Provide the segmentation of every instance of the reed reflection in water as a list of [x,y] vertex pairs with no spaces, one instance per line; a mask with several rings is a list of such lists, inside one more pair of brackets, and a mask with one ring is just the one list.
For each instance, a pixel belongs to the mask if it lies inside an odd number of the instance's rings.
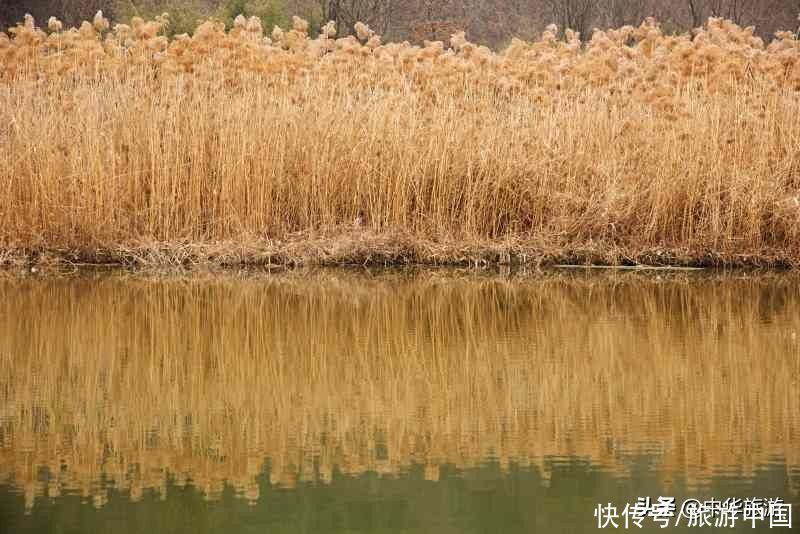
[[363,274],[338,271],[273,275],[155,276],[108,274],[58,278],[0,278],[0,483],[24,495],[24,507],[30,512],[41,498],[77,494],[101,509],[114,492],[136,502],[151,493],[167,499],[169,488],[196,487],[208,501],[220,499],[227,485],[245,501],[257,504],[267,475],[269,487],[291,488],[373,473],[387,481],[417,471],[425,480],[437,481],[444,472],[464,473],[492,463],[501,474],[528,468],[547,486],[558,459],[578,460],[623,481],[645,460],[665,490],[678,479],[694,492],[708,488],[718,475],[749,481],[763,468],[786,470],[776,494],[797,495],[800,482],[800,288],[795,277],[660,276],[629,275],[508,277],[453,274]]

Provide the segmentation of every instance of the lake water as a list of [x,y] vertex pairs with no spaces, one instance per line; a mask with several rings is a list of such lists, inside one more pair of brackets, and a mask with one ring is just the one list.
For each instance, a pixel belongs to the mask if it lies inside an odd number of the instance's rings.
[[[92,272],[59,276],[0,276],[0,533],[156,533],[594,532],[615,508],[619,530],[625,530],[624,506],[641,498],[675,497],[676,507],[668,532],[690,522],[678,515],[686,499],[779,498],[793,507],[795,529],[800,519],[800,280],[790,275],[590,273],[511,274],[319,271],[315,272],[167,275]],[[769,530],[769,519],[743,522],[740,514],[734,529],[748,532]],[[660,523],[650,516],[634,531],[661,531]],[[596,518],[597,505],[614,506]]]

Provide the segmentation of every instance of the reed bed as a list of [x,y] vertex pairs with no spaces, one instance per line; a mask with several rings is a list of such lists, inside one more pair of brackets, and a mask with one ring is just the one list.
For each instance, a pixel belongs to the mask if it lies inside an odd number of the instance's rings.
[[588,261],[699,264],[797,264],[800,259],[800,42],[796,33],[779,31],[769,44],[728,20],[713,19],[688,35],[666,35],[656,22],[593,33],[588,40],[551,26],[535,43],[516,40],[500,52],[470,42],[459,32],[447,42],[387,43],[361,24],[356,35],[338,39],[331,23],[311,37],[306,22],[295,17],[292,28],[262,29],[258,20],[239,17],[232,28],[206,20],[190,35],[163,37],[169,16],[112,26],[99,12],[95,19],[71,30],[52,18],[42,30],[31,17],[0,37],[0,255],[7,261],[45,257],[75,261],[266,263]]
[[800,298],[795,281],[671,276],[657,278],[556,276],[518,281],[436,275],[419,277],[291,274],[273,277],[0,279],[0,478],[25,493],[28,507],[40,497],[78,491],[101,507],[112,488],[138,499],[147,491],[167,492],[167,480],[196,486],[210,499],[218,498],[226,483],[251,502],[259,498],[258,478],[269,461],[270,483],[285,487],[371,472],[390,477],[402,475],[413,465],[424,465],[426,479],[437,480],[442,464],[465,470],[493,459],[505,470],[515,465],[536,469],[547,482],[553,461],[569,457],[588,460],[593,467],[625,478],[638,458],[647,457],[667,485],[680,480],[698,489],[727,474],[747,478],[766,465],[784,465],[794,492],[800,490],[800,368]]

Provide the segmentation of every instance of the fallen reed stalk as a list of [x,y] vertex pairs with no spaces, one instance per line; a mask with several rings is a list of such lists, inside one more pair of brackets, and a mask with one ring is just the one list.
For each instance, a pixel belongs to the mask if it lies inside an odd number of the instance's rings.
[[500,53],[473,44],[457,33],[449,43],[387,43],[361,25],[358,37],[336,38],[332,25],[312,39],[303,20],[266,38],[258,20],[240,18],[229,32],[213,21],[202,23],[192,36],[162,37],[167,18],[113,26],[101,16],[69,31],[52,19],[44,32],[30,18],[0,37],[0,259],[55,259],[140,263],[327,263],[362,262],[451,263],[522,261],[685,264],[798,264],[800,253],[800,46],[796,33],[779,32],[769,45],[731,22],[712,18],[692,35],[668,36],[650,19],[641,26],[596,32],[584,46],[572,31],[561,41],[551,27],[535,43],[516,41]]

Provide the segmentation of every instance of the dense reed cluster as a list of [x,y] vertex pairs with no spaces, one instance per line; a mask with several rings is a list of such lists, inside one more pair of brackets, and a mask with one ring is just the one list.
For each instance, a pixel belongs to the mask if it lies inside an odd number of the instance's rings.
[[[515,40],[500,53],[470,42],[459,32],[447,42],[385,43],[364,24],[357,25],[357,35],[338,39],[332,23],[310,37],[307,22],[295,17],[292,28],[264,30],[257,18],[238,17],[230,30],[214,20],[202,22],[192,35],[163,36],[169,16],[112,25],[100,14],[71,30],[52,18],[42,30],[31,17],[0,37],[0,255],[51,253],[83,259],[176,261],[220,258],[247,261],[314,261],[369,260],[458,261],[501,243],[499,258],[560,258],[710,263],[800,262],[800,60],[798,34],[780,31],[769,44],[728,20],[712,19],[689,35],[666,35],[656,21],[594,33],[588,38],[550,26],[536,43]],[[239,254],[220,254],[232,242],[241,247]],[[322,246],[305,250],[302,244],[322,238]]]
[[272,277],[140,278],[0,280],[0,481],[20,489],[29,507],[39,498],[77,492],[100,507],[114,490],[138,500],[150,491],[165,494],[169,481],[198,488],[210,499],[218,499],[227,483],[250,502],[259,498],[258,477],[266,471],[272,485],[321,484],[371,471],[390,478],[422,465],[426,479],[437,480],[443,465],[469,470],[492,458],[503,470],[519,466],[536,470],[547,484],[557,459],[580,458],[595,468],[626,478],[646,457],[663,482],[702,488],[731,472],[748,478],[768,464],[784,465],[791,490],[800,493],[800,363],[797,350],[800,310],[797,280],[613,277],[592,279],[559,277],[522,281],[429,275],[416,279],[299,273]]

